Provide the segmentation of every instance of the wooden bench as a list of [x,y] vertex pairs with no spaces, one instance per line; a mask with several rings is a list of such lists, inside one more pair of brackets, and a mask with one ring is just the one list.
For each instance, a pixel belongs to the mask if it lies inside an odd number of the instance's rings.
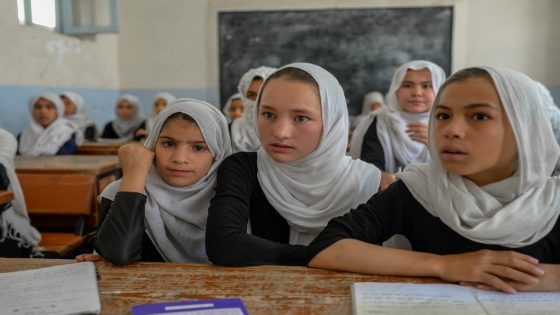
[[17,174],[24,194],[29,214],[32,220],[32,224],[42,232],[42,240],[40,246],[64,256],[69,254],[83,244],[87,227],[92,227],[97,224],[99,208],[96,198],[102,190],[111,182],[116,179],[115,173],[119,171],[118,164],[118,156],[67,156],[39,157],[31,158],[18,156],[15,161]]

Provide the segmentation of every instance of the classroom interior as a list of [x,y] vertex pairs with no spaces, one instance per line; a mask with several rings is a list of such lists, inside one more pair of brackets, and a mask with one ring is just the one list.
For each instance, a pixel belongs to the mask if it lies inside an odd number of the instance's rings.
[[178,97],[193,97],[220,107],[219,82],[220,78],[218,20],[218,12],[316,10],[370,8],[395,8],[445,6],[453,7],[452,71],[475,65],[492,65],[508,67],[524,73],[548,87],[556,100],[560,99],[560,36],[557,21],[560,17],[560,2],[553,0],[397,0],[393,1],[369,0],[252,1],[248,0],[168,0],[160,1],[138,0],[119,0],[117,8],[118,32],[83,36],[67,36],[54,31],[23,25],[18,21],[17,1],[1,1],[0,6],[0,32],[3,43],[0,47],[0,96],[0,125],[17,136],[27,124],[28,114],[27,104],[32,96],[45,91],[58,93],[69,90],[84,96],[89,114],[96,122],[98,131],[114,116],[115,101],[120,94],[131,93],[140,98],[145,114],[149,114],[153,96],[158,92],[167,91]]

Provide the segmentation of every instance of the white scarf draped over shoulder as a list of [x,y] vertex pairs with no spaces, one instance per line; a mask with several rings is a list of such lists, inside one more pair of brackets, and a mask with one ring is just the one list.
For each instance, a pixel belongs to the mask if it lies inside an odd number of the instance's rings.
[[146,119],[146,130],[150,133],[153,128],[154,124],[157,114],[155,111],[155,104],[158,100],[162,99],[166,101],[167,105],[171,104],[176,98],[175,97],[175,96],[170,93],[166,92],[162,92],[155,95],[152,104],[152,112],[150,116]]
[[403,111],[397,99],[396,92],[400,88],[408,70],[418,70],[427,69],[430,71],[432,79],[432,87],[435,95],[445,79],[445,73],[443,69],[437,65],[431,62],[422,60],[414,60],[406,63],[400,66],[394,73],[389,90],[386,96],[386,106],[378,110],[371,113],[359,122],[358,126],[354,130],[350,148],[350,155],[354,158],[360,158],[365,134],[374,120],[377,119],[377,134],[384,151],[385,163],[385,172],[396,173],[401,167],[411,163],[425,162],[429,161],[429,150],[425,144],[411,140],[405,131],[409,123],[416,122],[421,122],[428,123],[429,111],[424,113],[410,113]]
[[558,219],[560,211],[560,178],[556,175],[552,175],[559,162],[560,149],[554,138],[546,107],[538,87],[529,77],[515,71],[496,67],[480,67],[490,74],[515,135],[518,151],[517,169],[514,175],[504,180],[484,186],[478,186],[464,177],[448,173],[443,168],[434,142],[433,119],[431,120],[429,139],[432,162],[428,164],[410,165],[399,175],[417,201],[429,212],[440,219],[453,230],[464,237],[478,243],[498,245],[513,248],[528,246],[540,240],[550,232]]
[[[144,146],[154,151],[163,125],[169,116],[179,112],[191,116],[196,122],[214,158],[214,162],[205,176],[192,185],[181,187],[170,186],[163,180],[153,165],[147,180],[145,191],[147,198],[145,210],[146,231],[160,253],[166,261],[177,262],[208,262],[205,247],[205,234],[208,211],[211,199],[214,195],[218,168],[221,163],[231,152],[231,145],[229,137],[227,122],[221,112],[215,107],[205,102],[192,99],[185,98],[174,101],[169,105],[157,116],[154,126],[153,132],[149,134]],[[101,197],[113,200],[119,189],[120,180],[111,184],[102,192]]]
[[116,117],[113,121],[113,128],[115,132],[120,138],[125,139],[132,139],[134,136],[134,132],[145,120],[140,103],[139,99],[135,96],[130,94],[122,94],[117,100],[115,108],[115,111],[121,101],[125,100],[132,105],[135,111],[133,116],[128,119],[123,119],[116,115]]
[[95,126],[95,122],[90,118],[87,112],[84,100],[79,94],[72,92],[65,92],[60,95],[67,98],[75,105],[76,109],[76,113],[71,115],[66,115],[65,118],[76,124],[79,129],[84,133],[87,128],[91,126]]
[[32,226],[31,226],[22,189],[15,171],[14,159],[17,149],[17,141],[13,135],[4,129],[0,129],[0,162],[5,168],[10,184],[8,190],[12,191],[14,195],[14,199],[11,207],[5,210],[0,216],[0,243],[7,238],[17,241],[20,246],[35,248],[39,243],[41,239],[40,233]]
[[260,141],[257,136],[253,122],[255,113],[255,101],[251,100],[246,97],[250,85],[254,79],[259,78],[265,80],[277,69],[269,67],[262,66],[257,68],[251,69],[242,76],[238,85],[238,91],[241,95],[241,97],[244,107],[244,115],[233,122],[231,126],[231,137],[233,149],[234,152],[256,152],[260,146]]
[[[19,142],[19,153],[26,156],[55,155],[66,142],[74,135],[76,144],[81,145],[84,139],[83,134],[79,129],[78,126],[64,117],[64,106],[60,98],[56,95],[52,93],[44,93],[32,98],[28,105],[30,115],[28,125],[21,135]],[[49,101],[55,105],[56,109],[57,117],[50,125],[45,128],[39,123],[35,119],[33,115],[33,110],[36,102],[41,98]]]
[[[307,245],[327,224],[331,218],[342,215],[358,205],[365,202],[378,191],[381,173],[376,167],[360,160],[353,160],[345,154],[348,136],[348,115],[346,101],[342,87],[333,75],[321,67],[306,63],[295,63],[282,67],[300,69],[310,74],[318,84],[322,110],[323,131],[319,145],[314,151],[302,159],[288,163],[279,163],[273,160],[262,147],[257,152],[258,180],[268,201],[287,221],[291,228],[290,237],[290,244],[298,244]],[[260,95],[257,101],[259,105]]]

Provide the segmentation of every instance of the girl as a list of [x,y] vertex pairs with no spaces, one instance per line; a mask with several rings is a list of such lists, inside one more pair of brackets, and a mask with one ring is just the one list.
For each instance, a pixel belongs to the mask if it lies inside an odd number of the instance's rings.
[[60,97],[64,105],[64,117],[69,120],[76,124],[84,136],[85,139],[91,141],[95,141],[97,134],[95,123],[87,114],[83,98],[79,95],[73,92],[65,92],[60,95]]
[[[560,225],[558,221],[560,210],[560,177],[552,175],[559,163],[560,149],[554,138],[543,100],[535,83],[524,75],[510,70],[491,67],[465,69],[451,76],[442,86],[431,113],[429,139],[432,161],[428,164],[409,165],[398,177],[402,179],[346,215],[332,220],[326,228],[308,248],[312,259],[308,266],[366,273],[388,275],[439,277],[447,281],[474,284],[481,288],[492,288],[509,292],[517,290],[560,290],[560,269],[558,265],[547,265],[560,263]],[[391,249],[376,246],[396,233],[404,234],[411,241],[414,252]]]
[[23,257],[41,256],[38,246],[41,236],[39,232],[32,226],[31,226],[22,190],[17,176],[15,172],[14,159],[17,148],[17,142],[14,136],[4,129],[0,129],[0,189],[12,191],[15,198],[13,202],[6,204],[0,205],[0,257]]
[[148,136],[149,132],[153,129],[154,122],[156,117],[166,106],[175,100],[175,97],[169,93],[163,92],[158,94],[154,97],[153,104],[153,109],[152,114],[146,121],[146,129],[140,129],[135,132],[135,136],[140,138],[144,138]]
[[126,264],[137,261],[207,262],[204,244],[204,234],[210,198],[214,195],[217,168],[224,158],[232,152],[225,119],[220,111],[208,103],[192,99],[179,99],[168,106],[156,118],[153,131],[148,137],[144,146],[136,143],[126,145],[119,149],[119,158],[123,171],[123,178],[109,185],[100,195],[101,223],[97,233],[95,245],[96,251],[103,257],[116,264]]
[[254,120],[254,112],[255,102],[261,86],[264,80],[277,69],[262,66],[258,68],[251,69],[242,76],[238,86],[238,90],[241,95],[242,101],[244,108],[244,116],[234,121],[231,126],[231,131],[232,147],[234,152],[239,152],[243,151],[252,152],[257,151],[261,144],[255,131]]
[[145,129],[145,120],[141,110],[140,104],[137,97],[129,94],[125,94],[118,98],[116,108],[116,113],[117,117],[112,121],[105,125],[101,138],[129,140],[139,140],[141,137],[136,138],[135,133],[140,129]]
[[64,105],[58,96],[51,93],[43,93],[33,98],[29,104],[30,117],[28,126],[19,137],[19,154],[28,156],[53,155],[74,154],[78,146],[83,143],[83,135],[75,124],[64,118]]
[[385,103],[384,98],[382,93],[375,91],[367,93],[364,97],[361,114],[355,118],[354,122],[354,126],[357,126],[360,122],[360,121],[369,116],[370,113],[383,107]]
[[216,192],[210,207],[206,234],[206,248],[210,259],[214,264],[239,266],[266,264],[303,265],[307,263],[305,247],[326,224],[330,218],[346,212],[347,207],[364,202],[379,189],[381,173],[373,165],[345,156],[348,122],[346,103],[342,88],[334,76],[319,66],[305,63],[295,63],[283,67],[265,80],[257,101],[257,111],[256,124],[261,145],[257,152],[239,152],[226,159],[219,170]]
[[433,63],[426,61],[419,60],[405,63],[397,69],[393,77],[386,100],[387,106],[380,110],[371,113],[368,117],[363,119],[354,131],[349,154],[354,158],[359,158],[378,167],[386,172],[395,173],[409,163],[418,162],[426,162],[429,158],[427,147],[427,122],[429,114],[436,92],[445,78],[445,73],[440,67]]
[[244,108],[242,98],[240,93],[236,93],[230,97],[223,108],[222,111],[226,117],[230,126],[233,121],[242,116],[244,112]]

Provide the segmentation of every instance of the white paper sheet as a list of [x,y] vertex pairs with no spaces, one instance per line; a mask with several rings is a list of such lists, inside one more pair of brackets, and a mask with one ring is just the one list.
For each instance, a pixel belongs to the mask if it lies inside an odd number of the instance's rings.
[[95,268],[93,262],[83,262],[30,270],[6,273],[0,273],[0,296],[1,314],[24,314],[28,315],[41,314],[96,314],[100,312],[100,303]]

